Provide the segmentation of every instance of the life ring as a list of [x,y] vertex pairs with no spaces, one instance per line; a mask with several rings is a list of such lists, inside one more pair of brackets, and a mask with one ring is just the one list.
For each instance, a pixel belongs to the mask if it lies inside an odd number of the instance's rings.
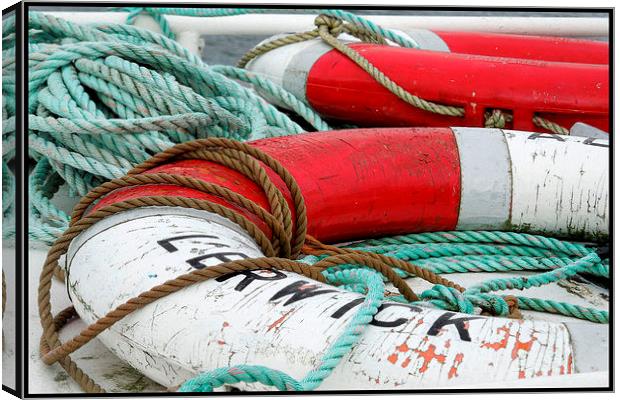
[[[472,128],[388,128],[308,134],[255,141],[252,145],[278,160],[296,179],[307,204],[309,233],[330,241],[411,231],[494,226],[507,227],[504,219],[483,220],[483,211],[492,217],[499,204],[510,204],[513,214],[528,187],[539,197],[539,225],[523,220],[522,229],[569,234],[571,226],[556,218],[545,220],[543,206],[558,211],[549,200],[567,193],[583,193],[579,201],[595,192],[588,209],[578,202],[569,207],[571,224],[579,220],[580,233],[595,237],[607,236],[607,171],[603,161],[608,155],[607,141],[534,133]],[[104,344],[125,361],[162,385],[173,387],[203,371],[239,364],[261,364],[299,376],[310,370],[348,323],[347,317],[364,297],[290,272],[259,270],[225,275],[189,286],[134,311],[98,335]],[[321,389],[408,389],[457,385],[606,370],[605,328],[592,325],[486,317],[386,302],[353,350],[321,385]],[[185,273],[229,261],[264,256],[257,244],[242,228],[222,216],[204,211],[172,207],[142,207],[104,217],[72,240],[60,263],[65,271],[67,290],[78,314],[90,325],[132,297]],[[179,160],[148,171],[190,176],[227,187],[260,204],[266,203],[240,175],[207,161]],[[161,184],[119,189],[102,198],[90,212],[120,201],[161,194],[207,199],[227,205],[222,200],[188,188]],[[351,209],[355,215],[361,209],[370,211],[368,218],[334,217]],[[437,203],[442,209],[417,213],[417,209]],[[564,186],[552,185],[545,179],[556,174]],[[501,201],[484,194],[484,189],[499,193],[503,189]],[[601,203],[596,222],[592,214],[595,200]],[[592,337],[600,338],[601,346],[590,347]],[[261,390],[261,385],[247,384],[240,387]],[[324,217],[325,225],[310,221]],[[575,174],[580,176],[574,184],[568,183]],[[272,174],[270,179],[286,191]],[[565,161],[579,159],[576,166]]]
[[[579,239],[605,239],[609,233],[608,140],[479,128],[387,128],[332,131],[259,140],[250,144],[277,159],[295,177],[305,199],[308,216],[308,233],[322,241],[333,242],[405,233],[450,230],[513,230]],[[179,174],[222,185],[266,208],[267,199],[257,185],[238,172],[204,160],[182,160],[158,167],[148,171]],[[170,194],[216,201],[241,213],[266,230],[257,217],[218,198],[196,190],[169,185],[145,185],[120,189],[104,198],[95,206],[95,210],[111,203],[145,195]],[[286,186],[271,172],[269,177],[287,195]]]
[[[280,85],[307,103],[322,116],[363,126],[461,126],[482,127],[494,110],[501,110],[512,115],[512,121],[505,121],[505,128],[529,131],[548,131],[532,122],[534,117],[541,117],[568,129],[579,121],[609,132],[609,65],[571,62],[554,62],[535,59],[502,57],[441,51],[423,50],[381,45],[349,42],[348,46],[355,50],[386,76],[408,92],[425,100],[445,105],[463,107],[464,116],[441,115],[415,107],[397,97],[346,56],[321,40],[317,39],[279,47],[255,58],[246,65],[247,69]],[[465,52],[474,52],[475,45],[467,46],[461,36],[456,34],[442,34],[454,46]],[[480,50],[481,53],[509,54],[516,46],[511,45],[504,51]],[[515,52],[516,57],[522,56],[524,52]],[[573,47],[571,53],[577,53]]]

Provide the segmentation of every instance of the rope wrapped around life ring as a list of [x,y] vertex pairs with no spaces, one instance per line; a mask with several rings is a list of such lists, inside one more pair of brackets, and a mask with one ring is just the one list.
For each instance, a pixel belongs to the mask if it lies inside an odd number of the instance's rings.
[[[59,362],[86,392],[103,392],[103,388],[97,384],[72,361],[69,355],[128,314],[167,295],[199,282],[236,271],[272,268],[292,271],[318,281],[336,284],[356,283],[364,287],[367,307],[363,307],[337,342],[326,354],[320,367],[312,372],[307,379],[294,384],[281,386],[288,378],[282,373],[257,366],[238,366],[204,375],[182,386],[182,390],[210,390],[219,385],[237,380],[271,383],[278,387],[309,390],[318,386],[356,341],[364,325],[383,298],[385,280],[397,287],[403,302],[424,303],[442,308],[471,313],[479,306],[486,314],[520,317],[518,308],[535,309],[539,308],[605,323],[608,319],[605,312],[577,307],[567,308],[565,304],[545,301],[536,305],[537,299],[495,295],[487,292],[504,288],[516,288],[517,280],[501,279],[466,289],[438,275],[427,268],[387,255],[380,243],[374,252],[364,248],[364,243],[358,244],[358,249],[345,249],[324,244],[306,234],[307,221],[303,197],[293,177],[274,159],[259,150],[242,143],[226,139],[212,138],[179,144],[155,156],[134,168],[124,177],[106,183],[90,191],[75,207],[68,229],[50,250],[42,271],[39,289],[39,310],[43,331],[41,350],[42,360],[48,364]],[[229,262],[193,271],[149,290],[119,306],[67,342],[61,342],[57,334],[63,323],[75,316],[75,311],[69,308],[55,318],[51,313],[50,294],[53,274],[59,275],[58,259],[66,252],[71,241],[85,229],[107,216],[134,208],[145,206],[174,206],[210,211],[229,219],[246,229],[269,257]],[[242,173],[256,182],[269,198],[270,210],[265,210],[249,200],[235,196],[224,188],[176,175],[143,173],[158,165],[182,158],[198,158],[217,162]],[[108,205],[90,214],[86,212],[91,204],[117,188],[148,183],[164,183],[189,187],[221,196],[249,211],[256,212],[273,230],[274,234],[269,239],[254,224],[238,213],[209,201],[165,196],[142,197]],[[486,235],[486,240],[504,241],[517,240],[551,246],[580,254],[582,258],[553,271],[519,280],[522,288],[541,285],[601,267],[601,260],[597,255],[582,248],[568,246],[526,235],[519,237],[502,232],[503,236]],[[270,168],[281,177],[292,197],[295,210],[290,210],[282,194],[266,177],[265,168]],[[408,276],[417,276],[435,284],[434,288],[417,296],[403,278]],[[483,240],[486,234],[477,232],[458,232],[462,241]],[[294,260],[302,254],[317,258],[312,265]],[[395,241],[415,241],[415,234]]]

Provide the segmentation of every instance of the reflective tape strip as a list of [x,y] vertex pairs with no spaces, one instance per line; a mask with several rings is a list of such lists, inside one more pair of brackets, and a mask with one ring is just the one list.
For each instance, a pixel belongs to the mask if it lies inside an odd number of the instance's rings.
[[504,135],[500,129],[467,128],[452,128],[457,142],[461,169],[461,196],[458,222],[456,230],[503,229],[510,220],[511,196],[512,192],[511,171],[511,161]]
[[[249,62],[246,68],[256,74],[268,79],[292,93],[298,98],[302,100],[306,100],[306,83],[309,72],[317,59],[332,49],[330,46],[318,39],[315,39],[280,47],[256,58]],[[278,37],[287,35],[278,35],[266,40],[268,41]],[[279,105],[285,106],[275,99],[271,99]]]
[[443,52],[450,52],[449,48],[445,41],[438,35],[431,30],[421,29],[408,29],[405,33],[419,45],[421,49],[428,50],[438,51]]

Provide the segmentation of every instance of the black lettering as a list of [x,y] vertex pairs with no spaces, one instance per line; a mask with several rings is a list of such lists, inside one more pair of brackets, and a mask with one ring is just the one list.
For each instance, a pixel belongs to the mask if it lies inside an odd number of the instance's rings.
[[566,141],[561,135],[555,134],[537,133],[533,133],[527,138],[530,139],[536,139],[540,138],[545,139],[553,139],[561,142],[565,142]]
[[[392,306],[409,308],[411,310],[415,312],[420,312],[423,310],[420,308],[412,305],[399,303],[382,303],[378,309],[377,314],[373,318],[373,319],[369,324],[380,327],[396,327],[405,323],[410,320],[406,318],[398,318],[393,321],[387,321],[379,320],[376,318],[379,313],[384,310]],[[341,317],[350,310],[354,307],[359,305],[364,302],[364,298],[357,298],[344,305],[334,312],[330,317],[337,319]]]
[[[599,139],[597,138],[588,137],[587,139],[586,139],[582,142],[583,144],[588,145],[600,147],[604,147],[608,148],[609,147],[609,143],[607,140],[607,143],[596,143],[595,141]],[[605,139],[600,139],[603,140]]]
[[[171,253],[177,251],[178,249],[177,247],[171,244],[172,241],[176,241],[181,240],[193,238],[200,238],[219,239],[215,236],[209,235],[196,234],[198,235],[187,235],[174,237],[157,241],[158,244]],[[215,244],[214,242],[209,244]],[[221,244],[216,244],[220,245],[221,248]]]
[[337,310],[330,316],[333,318],[338,319],[343,316],[343,315],[354,307],[363,303],[364,302],[364,298],[357,298],[351,301],[352,302],[347,303]]
[[230,273],[217,278],[216,279],[217,282],[222,282],[239,275],[244,275],[245,277],[235,288],[236,291],[242,291],[251,283],[256,280],[265,281],[271,281],[280,280],[286,278],[285,274],[277,270],[260,270],[270,272],[274,274],[273,276],[268,276],[260,275],[252,271],[243,271]]
[[319,290],[315,290],[319,287],[317,284],[309,283],[303,280],[299,280],[287,286],[276,293],[269,301],[274,301],[288,295],[293,295],[282,305],[286,306],[293,303],[306,298],[313,297],[318,295],[327,293],[336,292],[336,290],[327,289]]
[[423,310],[420,308],[412,305],[400,303],[384,303],[378,308],[378,312],[370,323],[372,325],[380,327],[396,327],[406,323],[411,319],[405,318],[398,318],[392,321],[388,321],[378,320],[377,317],[381,311],[385,310],[389,307],[403,307],[408,308],[412,311],[416,312],[420,312]]
[[[196,257],[188,260],[187,261],[191,266],[197,269],[201,269],[207,267],[207,265],[201,263],[201,261],[207,259],[211,258],[215,258],[223,262],[227,262],[236,260],[241,259],[248,259],[247,255],[237,252],[222,252],[218,253],[214,253]],[[229,256],[237,256],[236,258],[232,258]]]
[[446,312],[439,317],[434,323],[428,331],[427,334],[433,336],[437,335],[442,327],[449,325],[454,325],[458,332],[461,340],[471,342],[471,338],[467,329],[466,330],[465,322],[476,319],[480,319],[483,317],[463,317],[451,319],[451,317],[456,314],[452,312]]

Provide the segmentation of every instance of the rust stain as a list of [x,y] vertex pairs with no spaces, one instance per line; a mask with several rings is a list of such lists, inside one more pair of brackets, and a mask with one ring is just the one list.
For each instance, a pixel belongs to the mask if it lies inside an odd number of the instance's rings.
[[520,334],[520,332],[517,332],[515,345],[512,351],[512,358],[513,360],[517,358],[519,350],[523,350],[528,353],[531,349],[535,338],[533,334],[531,338],[528,342],[523,342],[519,340]]
[[504,332],[504,336],[500,341],[496,342],[483,342],[482,346],[480,347],[486,348],[490,348],[496,351],[500,350],[498,349],[506,348],[507,345],[509,340],[509,336],[510,332],[509,325],[505,326],[503,326],[496,329],[498,330],[496,330],[498,334],[502,331]]
[[451,379],[455,377],[458,377],[457,370],[460,364],[462,363],[464,355],[463,353],[457,353],[455,357],[453,364],[450,369],[448,375],[448,379]]
[[267,332],[268,332],[275,328],[276,329],[281,325],[282,325],[287,318],[287,317],[291,315],[295,310],[294,308],[286,312],[279,318],[275,321],[268,327]]
[[433,343],[424,351],[414,349],[414,352],[418,353],[418,358],[423,358],[424,360],[422,365],[419,370],[419,372],[423,373],[428,370],[428,366],[433,359],[438,360],[436,361],[444,365],[446,356],[442,354],[435,353],[436,347]]

